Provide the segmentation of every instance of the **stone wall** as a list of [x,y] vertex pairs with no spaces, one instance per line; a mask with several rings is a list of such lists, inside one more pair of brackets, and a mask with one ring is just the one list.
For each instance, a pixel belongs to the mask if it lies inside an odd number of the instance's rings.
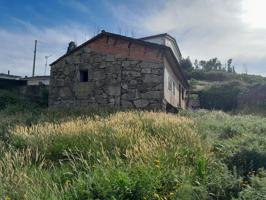
[[[64,58],[51,67],[50,88],[49,105],[54,106],[58,105],[71,106],[105,107],[139,108],[158,109],[162,109],[163,93],[163,63],[156,61],[146,61],[117,57],[112,55],[97,53],[89,48],[88,47],[84,47]],[[80,70],[88,70],[88,82],[80,82]]]

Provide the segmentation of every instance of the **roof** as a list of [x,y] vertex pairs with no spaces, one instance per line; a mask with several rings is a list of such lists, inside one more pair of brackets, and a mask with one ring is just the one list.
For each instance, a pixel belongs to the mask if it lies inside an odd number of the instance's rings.
[[3,73],[0,73],[0,77],[1,76],[9,77],[20,78],[20,76],[7,74]]
[[0,78],[3,79],[14,80],[18,80],[22,77],[14,75],[13,75],[2,73],[0,73]]
[[179,47],[176,41],[176,39],[167,33],[161,33],[163,34],[158,34],[150,36],[139,38],[141,40],[145,40],[154,38],[163,37],[167,37],[171,39],[174,43],[174,46],[175,44],[177,50],[180,57],[182,57],[182,55],[180,51]]
[[[171,48],[167,46],[155,43],[149,42],[142,40],[145,38],[138,39],[130,37],[124,36],[118,34],[107,32],[103,30],[102,32],[89,40],[78,46],[73,50],[71,52],[67,53],[60,57],[52,63],[49,65],[51,66],[55,64],[64,58],[82,48],[88,44],[94,41],[103,36],[107,36],[117,38],[139,44],[156,48],[162,49],[169,52],[174,58],[180,69],[179,70],[181,74],[181,75],[185,81],[185,83],[188,87],[188,83],[183,71],[183,70],[180,66],[178,61],[173,52]],[[157,35],[152,36],[148,36],[150,37],[167,36],[174,40],[176,44],[176,42],[174,38],[166,33]],[[148,38],[147,36],[146,39]]]
[[28,77],[22,78],[26,80],[35,79],[50,79],[50,76],[36,76],[32,77]]
[[169,37],[174,40],[176,39],[167,33],[161,33],[163,34],[158,34],[150,36],[139,38],[141,40],[149,39],[157,37],[164,37],[162,36],[166,37],[164,36]]
[[104,31],[102,31],[102,32],[89,40],[78,46],[73,50],[70,52],[65,54],[57,59],[57,60],[50,64],[51,66],[55,64],[63,58],[73,53],[90,43],[94,41],[103,36],[109,36],[122,39],[125,40],[140,44],[147,46],[153,47],[156,48],[166,49],[168,48],[167,46],[154,43],[149,42],[134,38],[130,37],[124,36],[117,34]]

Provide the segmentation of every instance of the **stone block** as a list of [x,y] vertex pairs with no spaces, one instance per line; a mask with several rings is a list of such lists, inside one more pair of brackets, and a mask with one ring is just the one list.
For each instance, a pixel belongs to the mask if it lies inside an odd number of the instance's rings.
[[121,107],[124,108],[134,108],[134,104],[133,106],[132,102],[124,100],[122,100],[121,103]]
[[148,100],[142,99],[138,99],[140,100],[135,100],[134,103],[135,107],[138,108],[144,108],[148,106],[149,102]]
[[152,74],[145,74],[143,78],[143,82],[146,83],[158,83],[163,82],[163,77],[161,76],[156,75]]
[[105,57],[105,61],[110,62],[115,61],[115,57],[112,55],[108,55]]
[[151,73],[152,69],[150,68],[143,68],[142,70],[141,68],[141,73]]
[[94,80],[101,80],[106,78],[105,72],[102,70],[100,71],[94,71],[92,77]]
[[114,85],[109,85],[104,89],[107,94],[113,96],[120,96],[121,92],[121,86],[118,84]]
[[163,93],[160,91],[148,91],[150,92],[142,93],[141,96],[143,99],[161,99],[163,97]]

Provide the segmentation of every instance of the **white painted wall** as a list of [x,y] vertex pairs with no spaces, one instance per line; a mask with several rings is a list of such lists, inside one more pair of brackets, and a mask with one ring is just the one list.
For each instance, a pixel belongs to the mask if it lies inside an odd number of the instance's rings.
[[[174,73],[169,63],[165,57],[164,60],[164,97],[166,101],[174,107],[180,107],[184,109],[186,108],[186,102],[185,97],[186,91]],[[172,91],[169,90],[168,85],[168,79],[170,78],[172,82],[175,82],[175,88],[172,87]],[[184,99],[182,99],[182,91],[183,90],[179,91],[179,86],[180,84],[182,89],[183,87],[184,93]],[[173,89],[175,90],[175,94],[174,95]],[[181,102],[178,101],[181,99]],[[180,95],[180,99],[179,97]]]
[[145,39],[143,40],[145,41],[158,44],[165,45],[165,39],[162,35],[161,37],[157,37]]
[[27,85],[39,85],[41,83],[45,85],[49,85],[49,79],[28,79],[27,81]]
[[145,41],[158,44],[164,45],[170,47],[172,50],[179,63],[181,63],[181,58],[178,50],[173,40],[166,36],[159,36],[155,37],[146,39],[143,40]]

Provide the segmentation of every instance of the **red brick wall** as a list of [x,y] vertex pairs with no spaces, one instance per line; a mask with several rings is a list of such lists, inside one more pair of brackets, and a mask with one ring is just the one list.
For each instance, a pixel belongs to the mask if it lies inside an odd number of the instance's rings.
[[156,48],[143,45],[136,43],[130,43],[129,41],[121,39],[111,37],[107,38],[107,36],[104,36],[88,44],[87,46],[94,50],[94,51],[107,54],[112,54],[121,57],[125,57],[135,59],[151,61],[156,61],[163,62],[162,53],[159,48]]

